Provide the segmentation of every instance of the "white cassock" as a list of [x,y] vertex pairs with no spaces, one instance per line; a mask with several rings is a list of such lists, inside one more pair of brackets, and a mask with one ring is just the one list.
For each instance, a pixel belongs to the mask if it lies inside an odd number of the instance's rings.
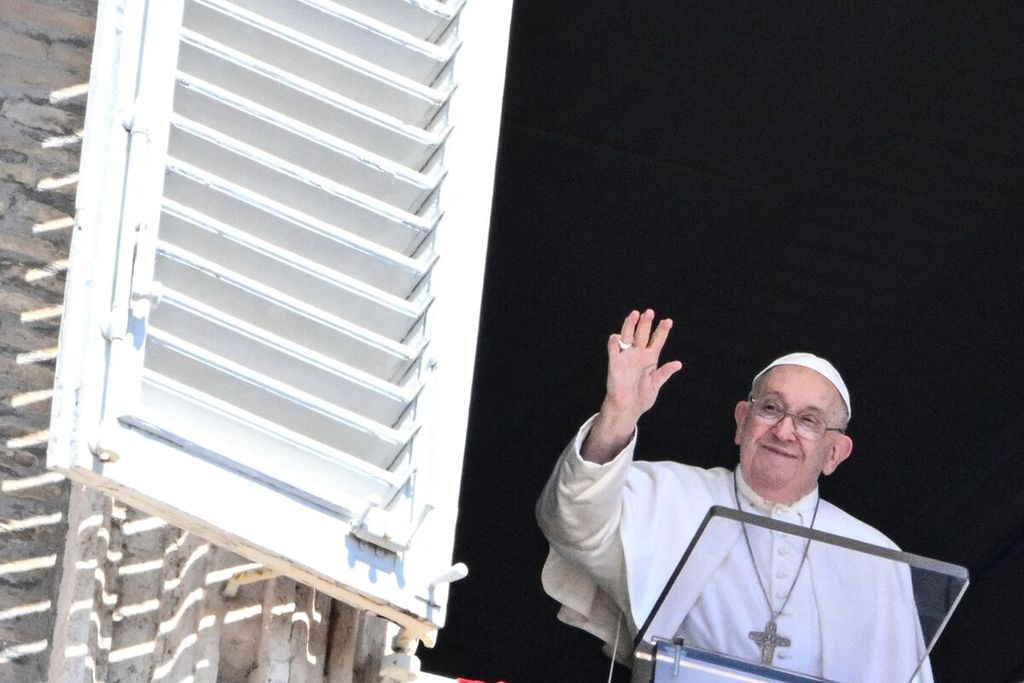
[[[560,619],[600,637],[610,648],[623,615],[617,658],[627,662],[638,626],[643,624],[711,505],[736,508],[734,485],[738,485],[743,510],[808,527],[817,501],[817,490],[790,506],[775,505],[758,497],[743,480],[724,468],[706,470],[673,462],[632,462],[636,438],[610,462],[600,466],[583,460],[578,453],[593,420],[586,422],[560,459],[537,505],[537,519],[552,548],[541,576],[546,592],[561,603]],[[846,683],[906,681],[923,655],[924,645],[908,574],[880,560],[811,543],[804,568],[799,570],[804,543],[795,537],[751,534],[752,551],[774,608],[780,607],[793,587],[783,612],[777,619],[779,634],[792,640],[790,647],[776,649],[774,665]],[[672,593],[672,604],[662,608],[649,633],[666,637],[683,634],[687,643],[759,661],[760,650],[748,633],[764,630],[770,613],[739,525],[727,525],[733,533],[700,547],[718,548],[702,558],[697,574],[688,574],[689,582]],[[813,528],[894,550],[896,544],[879,532],[822,499]],[[928,662],[914,681],[932,681]]]

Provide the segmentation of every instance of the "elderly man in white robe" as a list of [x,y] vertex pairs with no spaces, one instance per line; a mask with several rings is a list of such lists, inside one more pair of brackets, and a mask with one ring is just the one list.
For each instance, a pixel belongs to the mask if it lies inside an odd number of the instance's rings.
[[[653,406],[662,385],[683,366],[679,361],[658,362],[673,322],[667,318],[654,325],[654,311],[630,312],[618,333],[609,336],[606,393],[598,413],[585,423],[562,455],[537,505],[537,519],[551,547],[542,577],[545,590],[562,604],[560,618],[601,638],[627,662],[632,638],[655,604],[680,555],[712,505],[726,506],[893,549],[897,548],[886,536],[818,497],[818,476],[831,474],[850,456],[853,443],[844,430],[851,414],[849,394],[840,374],[825,360],[807,353],[789,354],[772,363],[755,378],[750,397],[734,407],[739,464],[733,472],[721,467],[707,470],[678,463],[632,461],[639,417]],[[706,583],[688,592],[687,604],[675,606],[681,620],[677,633],[689,644],[844,683],[907,680],[923,656],[923,643],[907,575],[896,572],[878,578],[812,549],[791,535],[774,548],[771,540],[747,541],[738,532],[722,550],[717,566],[706,572]],[[927,661],[914,680],[932,679]],[[778,637],[765,647],[769,631]]]

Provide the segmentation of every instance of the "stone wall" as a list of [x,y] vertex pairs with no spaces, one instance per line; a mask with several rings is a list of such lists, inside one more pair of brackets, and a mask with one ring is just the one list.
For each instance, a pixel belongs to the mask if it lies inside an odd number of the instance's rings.
[[258,567],[187,532],[75,484],[44,469],[53,373],[74,205],[96,6],[95,0],[0,0],[0,479],[0,681],[6,683],[179,680],[249,683],[290,682],[377,683],[384,645],[385,623],[287,579],[273,578],[241,585],[233,596],[224,592],[232,576]]
[[62,478],[45,471],[45,450],[57,336],[70,237],[95,14],[95,0],[1,0],[0,11],[0,281],[0,547],[0,681],[41,681],[46,675],[56,593],[65,536],[69,486]]

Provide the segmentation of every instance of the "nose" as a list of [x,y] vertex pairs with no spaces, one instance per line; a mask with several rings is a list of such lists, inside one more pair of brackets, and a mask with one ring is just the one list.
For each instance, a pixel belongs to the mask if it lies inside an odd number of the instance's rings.
[[795,418],[792,414],[786,413],[782,419],[773,426],[773,431],[780,440],[792,440],[796,438],[795,423]]

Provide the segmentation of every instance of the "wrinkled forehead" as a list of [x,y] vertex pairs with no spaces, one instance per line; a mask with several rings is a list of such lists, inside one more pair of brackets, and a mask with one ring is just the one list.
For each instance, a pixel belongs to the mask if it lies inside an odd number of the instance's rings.
[[769,394],[777,395],[790,409],[797,410],[813,409],[825,412],[837,409],[843,404],[843,398],[830,380],[814,370],[801,366],[784,364],[773,367],[766,371],[761,378],[758,395],[762,397]]

